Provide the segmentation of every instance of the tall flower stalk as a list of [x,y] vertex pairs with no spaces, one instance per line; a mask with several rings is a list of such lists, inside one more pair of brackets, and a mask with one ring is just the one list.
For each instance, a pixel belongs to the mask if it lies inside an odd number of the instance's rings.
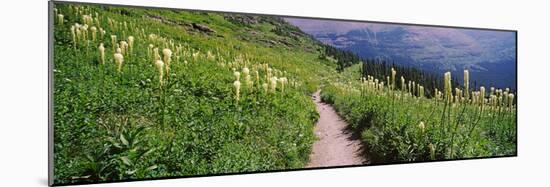
[[104,43],[100,43],[100,46],[98,47],[100,54],[100,60],[101,64],[105,64],[105,48],[103,44]]
[[159,85],[161,85],[161,87],[164,83],[163,79],[164,75],[164,62],[160,60],[156,60],[154,64],[157,69],[159,76],[158,74],[159,81]]
[[469,72],[468,70],[464,70],[464,98],[467,102],[469,99]]
[[124,58],[122,54],[117,52],[117,53],[114,54],[114,58],[115,62],[117,65],[117,71],[120,73],[122,71],[122,67],[124,59]]
[[240,90],[241,84],[239,80],[235,80],[233,84],[235,89],[235,99],[237,103],[239,102],[240,98]]

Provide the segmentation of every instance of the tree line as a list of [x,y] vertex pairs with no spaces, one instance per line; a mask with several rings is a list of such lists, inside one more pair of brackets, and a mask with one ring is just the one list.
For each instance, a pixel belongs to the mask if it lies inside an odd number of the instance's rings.
[[[368,75],[372,76],[376,79],[387,82],[387,76],[391,76],[391,70],[393,67],[396,71],[396,88],[401,89],[400,77],[403,76],[406,80],[407,85],[408,81],[412,81],[425,87],[426,93],[426,97],[430,98],[434,96],[434,89],[442,90],[444,86],[442,76],[431,72],[424,71],[414,67],[396,65],[395,62],[387,59],[373,57],[369,58],[363,58],[350,51],[339,49],[329,45],[323,44],[323,49],[320,58],[325,58],[329,57],[334,58],[339,72],[340,72],[354,64],[361,63],[362,65],[359,79]],[[455,75],[452,81],[453,87],[461,87],[457,78],[462,77],[462,75]]]

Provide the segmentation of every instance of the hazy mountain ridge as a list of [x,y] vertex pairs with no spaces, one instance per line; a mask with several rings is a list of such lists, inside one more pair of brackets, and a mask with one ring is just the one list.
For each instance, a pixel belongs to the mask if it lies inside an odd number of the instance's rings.
[[342,49],[349,50],[365,58],[384,58],[395,61],[396,64],[408,65],[420,68],[424,70],[438,73],[448,71],[459,73],[464,69],[469,69],[472,73],[472,77],[482,85],[504,87],[509,86],[515,88],[516,37],[514,32],[480,30],[400,25],[357,22],[347,22],[328,20],[319,20],[286,18],[287,21],[324,43]]

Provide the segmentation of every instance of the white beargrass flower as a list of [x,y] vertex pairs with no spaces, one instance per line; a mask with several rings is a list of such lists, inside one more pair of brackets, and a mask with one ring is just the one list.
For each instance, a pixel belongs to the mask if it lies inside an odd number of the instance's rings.
[[71,26],[70,31],[71,29],[71,34],[73,42],[73,48],[76,49],[76,41],[77,43],[76,38],[76,28],[73,24],[73,26]]
[[100,28],[99,29],[100,37],[103,38],[106,33],[106,31],[104,29]]
[[159,53],[159,49],[158,48],[154,48],[153,51],[154,61],[162,59],[161,58]]
[[421,121],[418,126],[421,130],[423,133],[425,129],[425,125],[424,122]]
[[252,88],[252,84],[251,86],[252,82],[251,77],[249,74],[245,76],[245,79],[246,85],[249,89]]
[[129,48],[130,54],[133,50],[134,38],[133,36],[129,36],[128,39]]
[[469,98],[469,72],[468,70],[464,70],[464,91],[465,89],[464,96],[467,101]]
[[234,81],[233,86],[234,84],[235,92],[236,96],[235,97],[236,101],[238,102],[240,98],[240,88],[241,84],[239,80],[235,80],[237,81]]
[[62,14],[57,14],[58,20],[58,24],[63,25],[64,21],[64,15]]
[[155,67],[157,68],[159,75],[159,81],[160,85],[163,85],[164,68],[164,62],[160,60],[156,60],[155,63]]
[[115,53],[114,56],[115,62],[117,65],[117,71],[120,72],[121,72],[121,70],[124,59],[123,55],[120,53]]
[[95,26],[91,26],[93,27],[90,27],[90,31],[92,32],[92,40],[95,41],[97,37],[96,38],[97,28]]
[[452,91],[451,76],[451,72],[446,72],[444,75],[444,83],[446,99],[448,101],[452,101]]
[[105,48],[103,44],[104,43],[100,43],[99,49],[100,55],[101,64],[104,64],[105,62]]
[[82,22],[88,25],[92,25],[93,23],[93,19],[91,15],[82,15]]
[[250,74],[248,73],[250,72],[248,68],[246,67],[245,66],[242,70],[243,73],[245,77]]
[[273,72],[272,68],[267,68],[267,70],[266,79],[269,80],[272,75],[272,70]]
[[113,51],[117,48],[115,48],[117,44],[117,36],[115,35],[111,35],[111,42],[113,50]]
[[127,54],[128,50],[128,43],[125,41],[120,41],[120,47],[122,50],[122,54]]
[[486,93],[485,88],[486,87],[481,86],[480,89],[479,101],[480,101],[482,106],[483,106],[485,97],[485,91]]
[[163,59],[166,64],[166,69],[168,74],[170,71],[170,67],[172,52],[170,49],[166,48],[162,50],[163,54]]
[[235,76],[235,80],[240,81],[240,72],[236,71],[232,74]]
[[395,89],[396,85],[396,72],[393,67],[392,69],[391,67],[391,85],[392,89]]
[[281,84],[281,89],[284,93],[285,87],[285,86],[287,82],[288,81],[286,77],[281,77],[283,78],[279,78],[279,80]]
[[269,88],[267,87],[269,87],[267,83],[263,83],[262,86],[265,93],[267,93]]
[[386,80],[388,87],[389,88],[391,89],[392,85],[391,80],[389,75],[388,77],[387,75]]
[[271,91],[274,92],[276,91],[277,84],[278,78],[276,77],[271,77],[270,82],[271,80],[270,84],[271,82]]

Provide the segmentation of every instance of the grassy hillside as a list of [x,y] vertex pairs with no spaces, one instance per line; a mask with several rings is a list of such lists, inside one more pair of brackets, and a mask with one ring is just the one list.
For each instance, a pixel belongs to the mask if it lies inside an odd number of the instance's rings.
[[[56,15],[62,14],[64,18],[56,17],[54,36],[54,75],[55,183],[106,181],[144,178],[287,169],[303,167],[307,161],[314,138],[313,125],[318,116],[308,94],[317,89],[323,78],[335,72],[326,62],[318,59],[317,46],[314,41],[298,32],[277,18],[267,17],[238,17],[234,15],[153,9],[125,8],[56,4]],[[119,47],[123,58],[119,69],[114,55]],[[171,49],[169,67],[163,49]],[[236,79],[235,72],[239,72],[239,93],[237,101]],[[155,58],[165,64],[160,69]],[[100,47],[101,43],[104,48],[103,61]],[[249,79],[243,69],[248,69]]]

